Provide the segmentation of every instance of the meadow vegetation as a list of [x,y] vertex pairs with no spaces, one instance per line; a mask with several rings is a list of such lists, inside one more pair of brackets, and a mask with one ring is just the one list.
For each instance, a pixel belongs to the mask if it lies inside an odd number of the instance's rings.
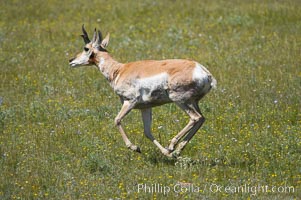
[[[106,0],[74,1],[1,0],[0,16],[0,199],[163,199],[283,199],[297,199],[301,197],[301,45],[301,3],[297,0],[279,1],[265,0],[237,1],[198,0],[130,1]],[[131,140],[142,148],[142,154],[131,152],[126,148],[118,131],[114,126],[114,119],[122,105],[101,73],[94,67],[70,68],[67,61],[81,50],[84,44],[80,35],[83,22],[90,35],[96,26],[105,34],[111,32],[111,39],[108,50],[120,62],[148,59],[184,58],[196,60],[206,66],[218,81],[218,88],[210,92],[200,103],[200,107],[207,120],[201,129],[187,146],[178,160],[164,157],[154,145],[144,136],[140,113],[136,110],[126,117],[124,124]],[[153,111],[153,131],[156,138],[165,145],[188,122],[188,117],[173,104],[156,107]],[[165,193],[138,189],[142,184],[149,186],[170,187],[172,191]],[[225,191],[226,186],[234,188],[240,186],[253,187],[253,191]],[[270,186],[267,191],[255,191],[254,186]],[[173,187],[177,184],[185,189],[174,191]],[[273,191],[272,186],[278,187],[278,191]],[[192,185],[197,191],[191,191]],[[217,186],[223,186],[220,192]]]

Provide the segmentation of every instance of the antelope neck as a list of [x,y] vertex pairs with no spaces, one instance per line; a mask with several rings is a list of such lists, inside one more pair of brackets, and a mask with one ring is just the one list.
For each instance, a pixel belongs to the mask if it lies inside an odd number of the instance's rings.
[[102,53],[98,53],[95,59],[95,63],[98,68],[109,82],[112,83],[112,82],[116,77],[118,74],[119,69],[123,64],[118,62],[111,57],[107,52],[100,52]]

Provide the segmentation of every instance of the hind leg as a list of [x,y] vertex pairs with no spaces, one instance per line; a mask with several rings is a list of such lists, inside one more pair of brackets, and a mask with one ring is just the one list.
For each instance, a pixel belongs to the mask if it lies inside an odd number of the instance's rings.
[[193,137],[203,124],[205,121],[205,119],[200,110],[197,102],[196,102],[192,104],[193,110],[195,110],[197,112],[199,117],[197,123],[195,125],[188,133],[184,138],[178,145],[174,153],[176,154],[180,154],[180,153],[184,148],[187,144]]
[[[170,152],[173,152],[175,149],[175,147],[178,143],[187,133],[188,135],[183,139],[187,142],[185,143],[181,142],[181,146],[184,146],[176,149],[179,151],[178,153],[184,148],[188,141],[192,138],[195,133],[200,127],[203,122],[203,117],[200,113],[199,109],[194,105],[197,105],[197,102],[187,102],[185,103],[177,103],[177,105],[189,115],[190,119],[187,125],[172,139],[170,144],[168,148]],[[189,134],[189,138],[188,136]]]

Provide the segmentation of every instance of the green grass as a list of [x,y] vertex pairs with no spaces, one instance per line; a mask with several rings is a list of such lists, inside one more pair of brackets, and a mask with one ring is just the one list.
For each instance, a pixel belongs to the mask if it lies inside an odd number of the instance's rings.
[[[116,1],[35,1],[5,1],[1,2],[0,19],[0,199],[163,199],[241,199],[298,199],[301,195],[301,55],[301,5],[299,0],[281,1],[196,1]],[[199,105],[207,120],[202,128],[187,146],[178,160],[166,159],[153,144],[143,136],[141,117],[138,111],[133,112],[123,121],[130,139],[142,148],[142,154],[131,152],[125,146],[113,121],[121,106],[119,100],[101,74],[93,67],[70,69],[67,60],[82,49],[81,26],[84,22],[90,35],[95,27],[111,33],[110,52],[118,61],[125,62],[146,59],[187,58],[197,60],[208,68],[218,81],[218,88],[206,96]],[[165,145],[188,121],[187,116],[173,104],[154,108],[153,130],[155,137]],[[139,184],[172,189],[167,195],[162,192],[138,191]],[[174,186],[180,183],[188,188],[192,186],[199,191],[174,191]],[[255,186],[269,186],[269,191],[255,191]],[[250,187],[249,192],[233,191],[242,186]],[[216,185],[224,187],[220,192],[216,190]],[[272,192],[273,185],[280,191]],[[287,191],[290,186],[295,191]],[[226,187],[232,187],[231,193]]]

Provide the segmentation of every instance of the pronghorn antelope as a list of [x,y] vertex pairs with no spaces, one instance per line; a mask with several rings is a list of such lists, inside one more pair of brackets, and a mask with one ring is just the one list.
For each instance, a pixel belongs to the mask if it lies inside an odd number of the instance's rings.
[[[209,71],[203,66],[195,61],[179,59],[159,60],[146,60],[127,63],[126,64],[120,63],[112,58],[106,49],[109,42],[109,33],[103,40],[101,32],[95,29],[92,41],[91,42],[86,31],[83,24],[82,29],[82,35],[85,45],[82,52],[75,57],[69,60],[70,67],[74,67],[82,65],[96,65],[109,82],[111,86],[120,98],[123,105],[114,122],[118,128],[127,147],[136,152],[140,152],[140,148],[132,143],[128,138],[121,124],[122,119],[133,109],[139,109],[141,110],[145,136],[151,140],[160,150],[163,154],[170,157],[179,155],[185,146],[195,134],[205,121],[205,119],[200,110],[198,104],[199,100],[210,91],[211,88],[216,86],[216,81]],[[164,148],[154,137],[151,132],[152,112],[152,107],[157,106],[173,102],[189,115],[190,119],[188,123],[171,141],[168,147]],[[183,137],[183,141],[179,142]]]

